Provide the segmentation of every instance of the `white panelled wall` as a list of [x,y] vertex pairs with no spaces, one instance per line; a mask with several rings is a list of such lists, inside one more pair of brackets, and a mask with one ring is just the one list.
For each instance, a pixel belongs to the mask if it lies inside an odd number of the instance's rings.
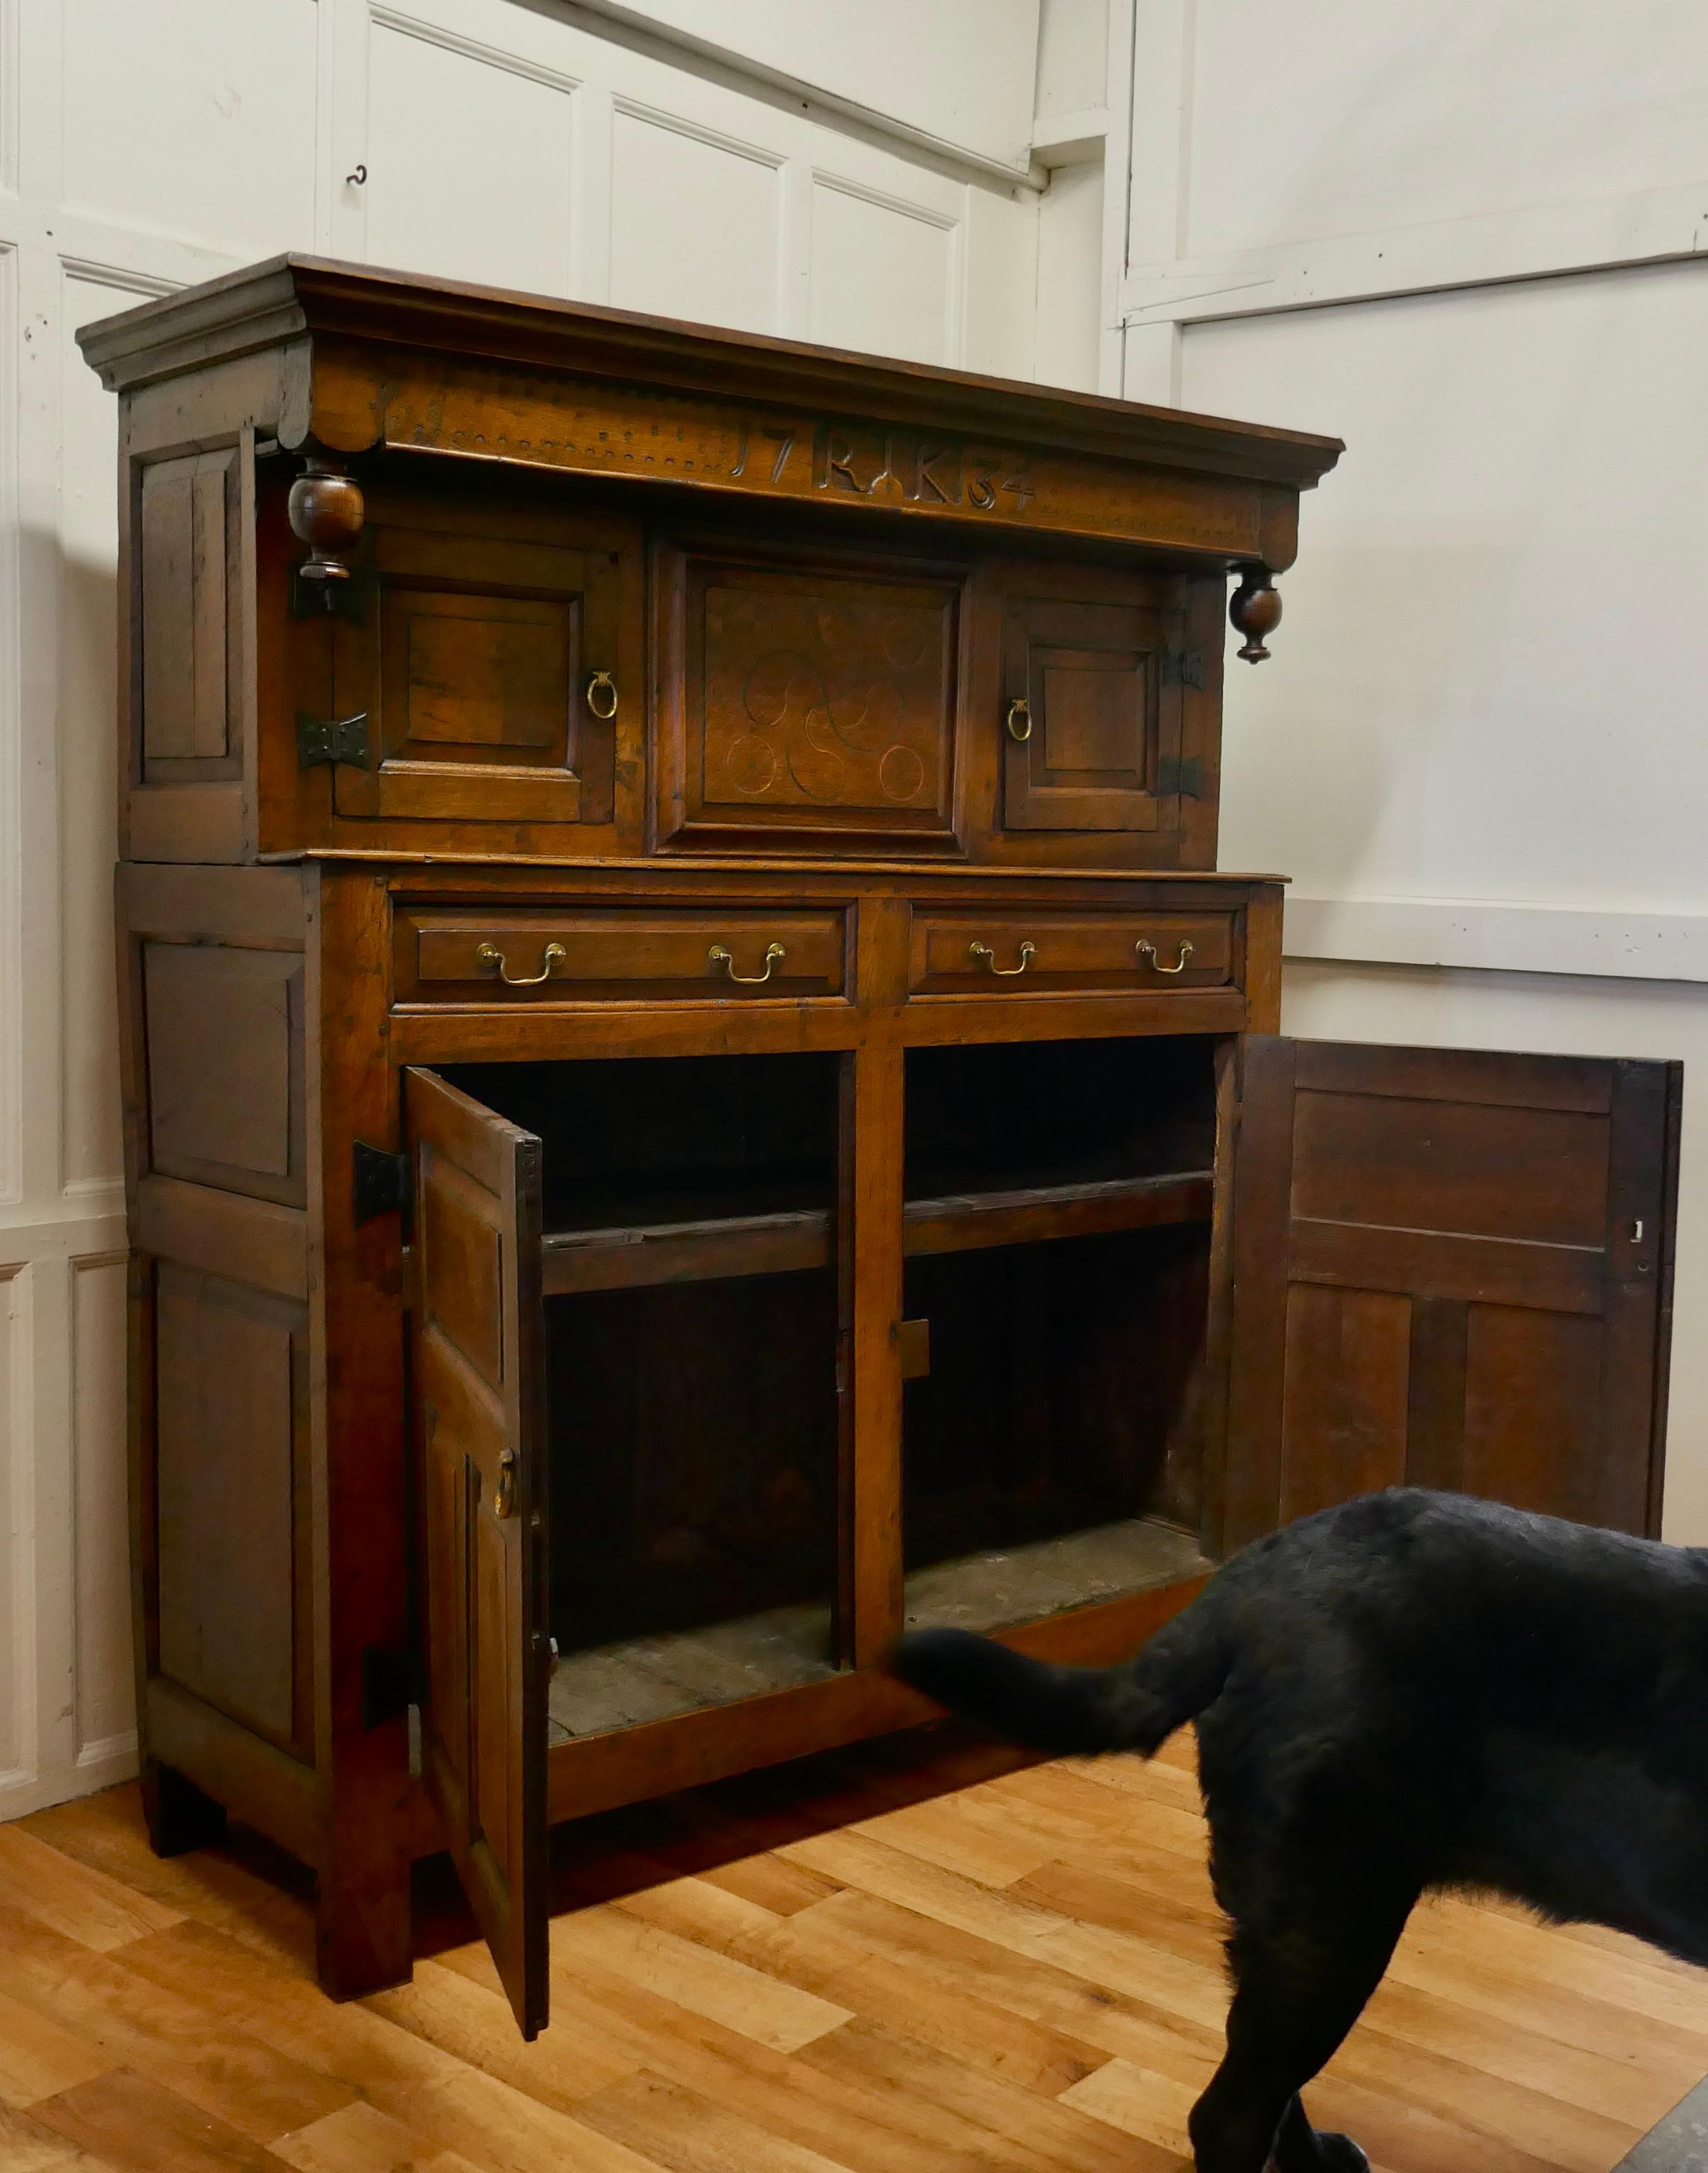
[[1355,0],[1134,0],[1129,218],[1119,306],[1129,396],[1343,435],[1347,454],[1305,509],[1272,663],[1229,670],[1221,864],[1289,873],[1284,1027],[1297,1035],[1684,1059],[1685,1107],[1665,1529],[1676,1540],[1708,1542],[1708,740],[1701,722],[1708,639],[1696,533],[1708,442],[1700,378],[1708,328],[1708,13],[1694,0],[1506,0],[1495,8],[1420,0],[1400,10]]
[[[1084,176],[1050,193],[1029,146],[1038,67],[1040,0],[659,0],[655,6],[517,0],[0,0],[0,1819],[117,1777],[133,1767],[124,1470],[124,1278],[110,901],[114,847],[115,419],[113,404],[78,355],[74,328],[147,297],[286,249],[310,250],[1004,374],[1093,383],[1099,364],[1098,191]],[[1038,341],[1040,206],[1071,197],[1074,242],[1049,290],[1048,337]],[[1045,0],[1058,30],[1087,0]]]

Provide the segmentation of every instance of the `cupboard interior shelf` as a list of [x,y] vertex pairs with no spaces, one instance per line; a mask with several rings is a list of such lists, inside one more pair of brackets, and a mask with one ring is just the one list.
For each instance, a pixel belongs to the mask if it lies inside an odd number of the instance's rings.
[[[547,1232],[542,1242],[543,1287],[546,1296],[791,1272],[830,1264],[832,1218],[824,1207],[687,1219],[680,1217]],[[1208,1220],[1212,1209],[1212,1172],[1202,1169],[1005,1189],[951,1191],[908,1200],[904,1206],[903,1253],[912,1257]]]
[[[822,1680],[836,1671],[827,1607],[800,1604],[667,1634],[637,1636],[566,1653],[554,1667],[549,1699],[548,1744],[555,1744]],[[906,1626],[997,1630],[1205,1575],[1211,1566],[1190,1536],[1154,1518],[1135,1518],[910,1569],[905,1584]]]

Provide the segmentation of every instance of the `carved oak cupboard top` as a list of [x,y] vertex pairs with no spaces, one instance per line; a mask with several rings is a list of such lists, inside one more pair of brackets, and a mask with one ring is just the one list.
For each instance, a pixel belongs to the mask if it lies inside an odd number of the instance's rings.
[[1298,499],[1339,457],[1337,440],[552,300],[290,256],[84,327],[84,354],[121,397],[130,607],[124,800],[130,858],[229,860],[321,849],[577,859],[656,854],[946,855],[977,863],[1201,869],[1214,865],[1224,584],[1240,576],[1232,615],[1255,661],[1280,611],[1271,577],[1296,555]]

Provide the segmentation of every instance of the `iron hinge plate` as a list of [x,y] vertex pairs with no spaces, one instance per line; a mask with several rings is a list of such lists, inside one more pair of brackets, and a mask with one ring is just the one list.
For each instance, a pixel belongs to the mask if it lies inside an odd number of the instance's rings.
[[1205,655],[1202,650],[1167,649],[1162,654],[1162,682],[1165,687],[1183,686],[1202,692],[1205,685]]
[[1203,759],[1198,756],[1186,758],[1166,756],[1159,762],[1157,790],[1159,796],[1179,795],[1183,797],[1201,798],[1203,792]]
[[358,1226],[391,1211],[407,1214],[410,1196],[409,1157],[357,1140],[353,1146],[352,1209],[353,1222]]
[[341,763],[365,768],[370,763],[368,713],[360,712],[344,718],[321,719],[299,711],[297,717],[298,758],[300,768]]

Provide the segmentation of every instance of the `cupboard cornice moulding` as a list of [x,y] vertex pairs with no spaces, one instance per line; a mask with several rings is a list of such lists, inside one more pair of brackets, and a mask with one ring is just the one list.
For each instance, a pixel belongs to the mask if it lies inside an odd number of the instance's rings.
[[[1312,487],[1339,457],[1341,441],[930,366],[862,356],[805,343],[707,328],[622,311],[291,254],[87,326],[78,336],[85,355],[110,389],[121,391],[305,335],[315,356],[326,341],[456,355],[577,379],[738,402],[747,407],[818,408],[828,418],[859,418],[1020,443],[1030,450],[1080,454],[1296,489]],[[387,438],[382,415],[363,439],[341,446],[353,452]]]

